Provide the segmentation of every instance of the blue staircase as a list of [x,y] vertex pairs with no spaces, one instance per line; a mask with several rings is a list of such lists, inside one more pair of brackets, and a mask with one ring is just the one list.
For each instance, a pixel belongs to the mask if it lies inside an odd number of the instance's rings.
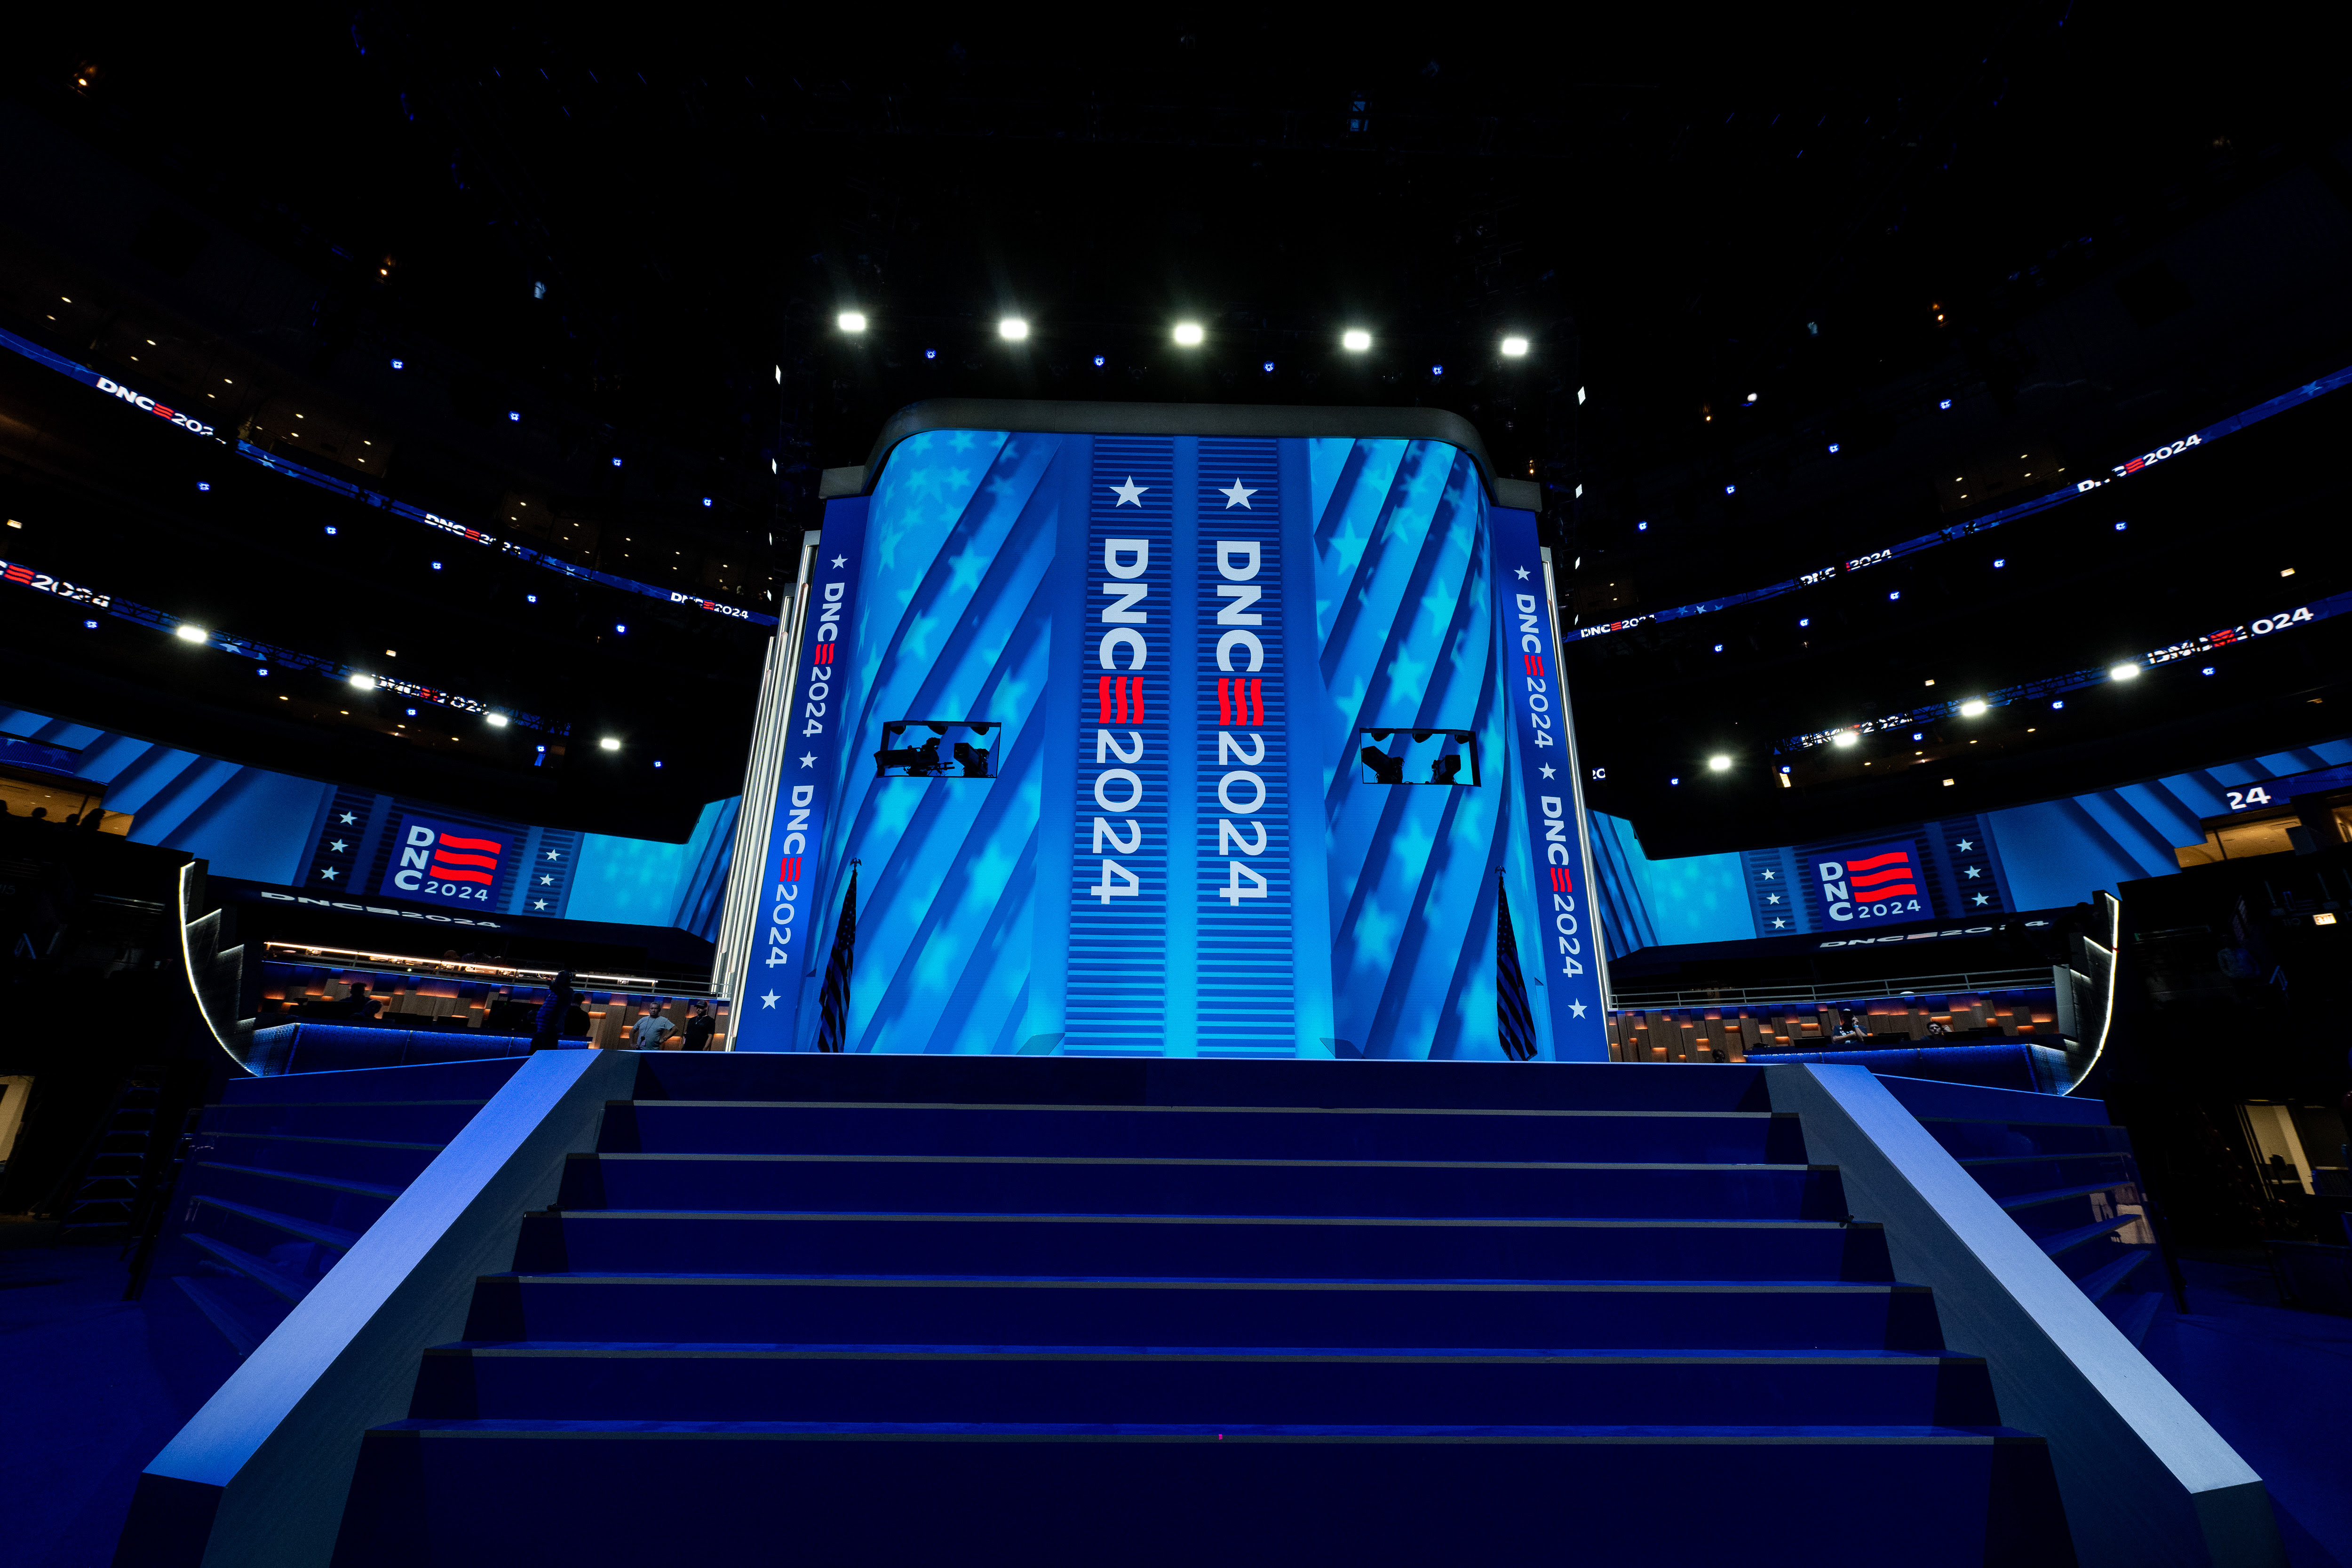
[[242,1356],[248,1355],[515,1071],[519,1058],[235,1079],[203,1114],[152,1271],[184,1293]]
[[808,1554],[874,1562],[1168,1564],[1529,1561],[2063,1565],[2074,1560],[2043,1442],[2001,1426],[1984,1363],[1944,1350],[1931,1293],[1892,1278],[1880,1230],[1848,1220],[1836,1170],[1806,1166],[1797,1119],[1769,1111],[1759,1069],[1661,1072],[1499,1064],[1209,1062],[657,1054],[641,1058],[635,1099],[609,1105],[596,1152],[572,1158],[556,1209],[525,1217],[513,1270],[478,1280],[464,1340],[425,1353],[409,1417],[369,1431],[343,1521],[338,1564],[629,1563]]
[[1892,1079],[1886,1085],[1899,1101],[2136,1346],[2141,1342],[2164,1300],[2168,1277],[2127,1131],[2108,1122],[2101,1102],[2023,1093],[1992,1096],[1979,1090],[1950,1091],[1936,1082]]

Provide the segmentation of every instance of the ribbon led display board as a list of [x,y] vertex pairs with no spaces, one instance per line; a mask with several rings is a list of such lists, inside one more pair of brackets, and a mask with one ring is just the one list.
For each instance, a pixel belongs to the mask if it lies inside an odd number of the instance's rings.
[[[1140,435],[1099,427],[1125,412],[1104,405],[1048,429],[1065,405],[999,404],[953,411],[991,420],[914,430],[890,448],[865,495],[831,502],[770,669],[719,965],[738,1005],[734,1049],[1077,1055],[1607,1060],[1603,958],[1588,901],[1590,858],[1543,558],[1532,512],[1497,507],[1467,426],[1416,411],[1366,411],[1375,435],[1288,434],[1271,421],[1344,431],[1350,410],[1160,409]],[[1435,434],[1392,433],[1407,412]]]

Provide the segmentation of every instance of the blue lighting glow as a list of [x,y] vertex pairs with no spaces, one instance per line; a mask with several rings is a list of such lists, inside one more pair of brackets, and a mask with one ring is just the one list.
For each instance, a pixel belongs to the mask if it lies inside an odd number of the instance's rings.
[[1670,785],[1679,785],[1679,777],[1670,777],[1669,782]]
[[[86,619],[83,624],[86,629],[98,629],[99,622],[93,619]],[[268,670],[264,669],[260,672],[266,675]]]
[[1431,374],[1434,376],[1442,376],[1445,371],[1443,363],[1433,363],[1431,367]]
[[2128,525],[2126,521],[2118,521],[2114,526],[2116,531],[2123,531],[2126,530]]
[[1841,445],[1835,442],[1828,443],[1827,449],[1829,454],[1835,455],[1841,452]]
[[389,363],[392,369],[398,371],[404,368],[404,360],[398,358],[392,358]]
[[2212,676],[2215,672],[2214,667],[2208,666],[2201,668],[2200,674],[2208,677]]
[[196,488],[199,491],[208,491],[211,488],[209,481],[197,481]]
[[1939,401],[1938,406],[1940,410],[1948,411],[1952,406],[1952,400],[1948,398]]
[[1790,766],[1785,764],[1780,766],[1779,771],[1782,773],[1786,774],[1791,772]]
[[2065,707],[2065,703],[2063,700],[2058,700],[2052,702],[2051,706],[2053,710],[2062,710]]
[[1644,521],[1637,522],[1637,531],[1646,531],[1649,526],[1648,521]]
[[431,563],[431,569],[437,572],[443,569],[443,563],[437,560]]
[[924,353],[925,360],[936,360],[937,356],[937,353],[936,349],[927,349]]
[[534,605],[539,601],[535,594],[526,594],[526,602]]
[[335,525],[326,525],[323,531],[329,536],[336,536],[339,531]]
[[1106,356],[1098,354],[1093,357],[1093,363],[1097,369],[1105,366],[1107,363]]
[[417,710],[414,707],[410,707],[405,710],[406,716],[411,717],[416,716]]
[[652,764],[654,768],[659,769],[664,765],[660,760],[656,760]]
[[1736,485],[1730,484],[1727,484],[1724,488],[1724,493],[1727,496],[1732,495],[1736,493]]
[[[257,676],[267,678],[269,673],[269,669],[267,666],[257,667]],[[95,626],[96,623],[92,622],[86,624]]]
[[1901,597],[1901,590],[1895,590],[1889,593],[1888,597],[1889,601],[1899,601]]
[[1995,558],[1991,563],[1993,569],[2000,569],[2005,567],[2005,558]]
[[611,465],[615,468],[619,468],[623,466],[623,458],[617,456],[611,458]]
[[1724,645],[1718,644],[1713,646],[1713,651],[1719,654],[1724,651]]
[[510,410],[508,416],[510,422],[520,422],[521,416],[519,410]]
[[1266,374],[1273,374],[1276,369],[1276,363],[1271,361],[1262,363],[1262,371]]
[[625,635],[627,630],[626,624],[615,624],[615,630],[616,634]]
[[1924,732],[1916,731],[1913,731],[1911,737],[1914,742],[1919,742],[1924,740]]
[[1810,624],[1810,617],[1801,617],[1798,623],[1801,628],[1809,627]]
[[712,507],[713,503],[712,498],[707,497],[701,498],[702,507],[709,508]]

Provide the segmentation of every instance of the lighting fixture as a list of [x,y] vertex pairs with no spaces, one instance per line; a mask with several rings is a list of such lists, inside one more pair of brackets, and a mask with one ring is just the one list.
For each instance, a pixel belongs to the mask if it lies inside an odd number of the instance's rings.
[[1099,354],[1093,357],[1093,364],[1097,368],[1103,368],[1107,362],[1106,356]]
[[1972,718],[1981,716],[1988,710],[1988,704],[1983,699],[1973,699],[1963,701],[1959,706],[1958,710],[1959,716]]
[[705,509],[713,507],[713,499],[709,497],[705,497],[701,499],[701,504]]
[[1349,329],[1343,332],[1341,342],[1343,348],[1349,352],[1360,353],[1368,351],[1371,345],[1371,336],[1368,331],[1359,329]]
[[1745,400],[1747,404],[1753,405],[1758,402],[1759,395],[1752,392],[1747,395]]
[[2113,667],[2109,672],[2111,679],[2120,681],[2136,679],[2141,672],[2141,667],[2133,662],[2124,662]]
[[2212,676],[2215,672],[2214,667],[2208,667],[2201,668],[2200,674],[2208,677]]
[[1204,331],[1200,324],[1193,322],[1180,322],[1173,327],[1173,340],[1178,346],[1193,347],[1199,346],[1204,342]]
[[1718,754],[1707,758],[1707,765],[1710,771],[1718,773],[1728,771],[1732,764],[1732,761],[1727,755]]
[[[98,629],[99,622],[93,619],[86,619],[84,625],[86,629]],[[266,668],[260,672],[266,674]]]
[[938,356],[937,349],[926,349],[923,353],[927,361],[936,360]]
[[[1501,342],[1500,352],[1505,357],[1524,357],[1529,351],[1529,341],[1522,336],[1506,336]],[[1583,400],[1580,389],[1580,403]]]
[[509,410],[509,416],[510,422],[519,422],[521,416],[519,410]]
[[190,624],[184,624],[175,628],[174,635],[183,640],[199,644],[208,642],[209,633],[205,629]]
[[842,332],[854,334],[863,332],[867,327],[867,319],[862,312],[850,310],[841,312],[837,317],[837,326]]
[[2063,710],[2065,705],[2064,700],[2062,699],[2052,701],[2051,707],[2054,710]]
[[199,491],[208,491],[211,488],[209,481],[198,481],[196,487]]
[[600,739],[599,744],[602,750],[611,752],[616,752],[621,749],[621,742],[617,738],[607,736]]
[[349,684],[355,689],[363,691],[369,691],[376,689],[377,683],[373,677],[362,673],[355,673],[349,678]]
[[625,635],[627,630],[626,624],[616,624],[614,627],[616,634]]
[[392,358],[389,363],[391,368],[396,371],[404,369],[404,360],[398,358]]
[[2326,926],[2337,923],[2337,915],[2330,911],[2316,911],[2312,917],[2314,925]]
[[1841,445],[1835,442],[1828,443],[1827,450],[1830,455],[1837,455],[1841,450]]
[[487,725],[495,728],[506,728],[509,723],[509,720],[506,715],[497,712],[489,712],[485,715]]
[[1724,489],[1724,493],[1727,496],[1736,494],[1736,485],[1732,484],[1727,484]]
[[1445,370],[1442,363],[1433,363],[1431,367],[1431,373],[1433,376],[1442,377]]
[[2000,569],[2005,567],[2005,558],[1995,558],[1991,563],[1993,569]]
[[617,456],[611,458],[611,466],[617,468],[623,467],[623,458]]
[[1262,371],[1266,374],[1273,374],[1276,369],[1276,362],[1268,361],[1262,363]]
[[1889,601],[1899,601],[1901,597],[1901,590],[1895,590],[1889,593],[1888,597]]
[[538,601],[536,594],[526,594],[526,599],[527,603],[535,605]]
[[2127,530],[2127,522],[2120,521],[2114,525],[2116,531],[2124,531]]
[[2282,570],[2279,574],[2283,578],[2291,577],[2295,574],[2295,568],[2290,567]]
[[1001,338],[1009,342],[1025,341],[1029,334],[1029,324],[1024,319],[1009,317],[999,321],[998,329]]
[[1939,401],[1938,406],[1940,410],[1948,411],[1952,406],[1952,399],[1946,398]]
[[1837,732],[1832,738],[1832,743],[1839,748],[1852,748],[1859,743],[1859,732],[1852,730],[1844,730]]

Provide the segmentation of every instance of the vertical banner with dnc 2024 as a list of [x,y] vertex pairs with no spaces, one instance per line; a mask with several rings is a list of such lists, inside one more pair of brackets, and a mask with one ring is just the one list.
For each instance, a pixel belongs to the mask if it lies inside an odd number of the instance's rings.
[[849,718],[843,710],[840,651],[845,645],[863,547],[866,507],[832,502],[811,573],[804,622],[798,638],[795,681],[769,839],[761,870],[764,893],[752,935],[745,994],[734,999],[733,1050],[787,1051],[793,1049],[803,1004],[813,1005],[841,890],[820,887],[818,873],[826,817],[838,785]]
[[1549,1011],[1555,1060],[1609,1060],[1599,924],[1591,897],[1589,848],[1563,674],[1555,665],[1557,646],[1534,513],[1496,507],[1489,511],[1501,651],[1500,671],[1534,859],[1535,909],[1523,917],[1514,909],[1530,993]]

